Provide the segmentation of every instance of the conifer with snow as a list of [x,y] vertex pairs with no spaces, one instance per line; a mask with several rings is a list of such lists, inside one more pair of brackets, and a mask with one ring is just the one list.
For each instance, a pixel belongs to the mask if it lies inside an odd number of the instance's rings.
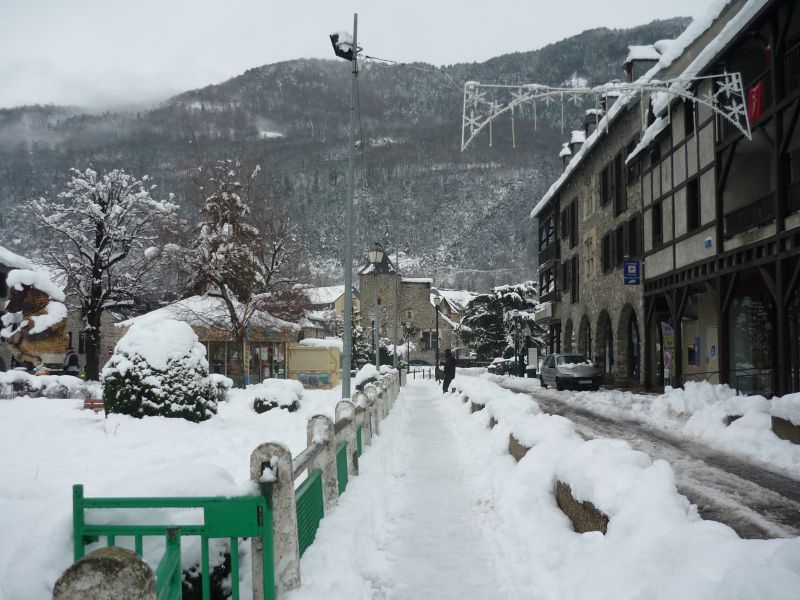
[[[507,348],[525,348],[529,344],[543,349],[544,328],[534,318],[535,311],[539,305],[537,285],[532,280],[520,284],[497,286],[487,293],[477,295],[468,304],[461,323],[469,327],[469,331],[463,330],[463,336],[467,342],[476,342],[477,352],[485,359],[503,355]],[[514,310],[519,311],[514,317]]]
[[205,349],[189,325],[180,321],[169,319],[151,322],[134,323],[115,347],[114,353],[102,371],[105,409],[107,413],[119,413],[141,418],[145,416],[161,416],[181,418],[196,422],[208,419],[216,412],[216,396],[209,378]]

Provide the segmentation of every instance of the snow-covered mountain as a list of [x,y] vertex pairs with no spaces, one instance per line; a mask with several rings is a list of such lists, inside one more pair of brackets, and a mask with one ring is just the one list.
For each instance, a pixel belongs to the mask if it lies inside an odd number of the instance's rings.
[[[512,149],[507,123],[495,127],[493,148],[483,139],[462,154],[459,148],[463,82],[561,84],[566,81],[595,83],[620,78],[628,46],[677,36],[688,20],[675,18],[625,30],[593,29],[535,51],[500,56],[485,62],[438,67],[371,64],[359,78],[361,138],[358,145],[356,250],[378,239],[407,253],[421,274],[434,276],[438,285],[479,288],[532,275],[534,236],[527,213],[561,169],[557,153],[570,130],[579,125],[583,108],[568,110],[566,132],[561,134],[560,107],[540,113],[536,131],[518,124],[516,149]],[[30,255],[36,254],[37,240],[19,206],[29,198],[61,192],[70,167],[122,168],[137,175],[148,174],[157,182],[161,193],[175,192],[178,199],[190,193],[187,174],[204,159],[235,158],[262,166],[272,194],[287,201],[301,223],[312,251],[320,285],[333,281],[343,238],[343,199],[346,187],[348,112],[350,67],[343,61],[302,59],[252,69],[221,84],[183,93],[155,107],[91,114],[74,107],[40,106],[0,110],[0,237],[4,244]]]

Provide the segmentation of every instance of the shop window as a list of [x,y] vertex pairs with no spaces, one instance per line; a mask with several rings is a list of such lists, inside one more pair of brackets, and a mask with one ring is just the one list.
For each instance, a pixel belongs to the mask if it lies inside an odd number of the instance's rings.
[[612,233],[607,233],[602,239],[602,267],[603,273],[606,273],[613,269],[614,264],[613,255],[613,238]]
[[653,204],[651,211],[651,227],[653,248],[657,248],[661,246],[663,242],[663,223],[662,206],[661,201],[657,203]]
[[695,130],[695,105],[693,101],[689,100],[684,100],[683,107],[683,113],[684,131],[685,137],[691,136]]
[[628,223],[628,256],[632,258],[640,258],[642,249],[641,236],[641,215],[635,215]]
[[222,341],[210,341],[208,344],[208,352],[209,372],[212,373],[225,374],[226,350],[226,342]]
[[627,248],[626,224],[624,223],[617,227],[614,233],[614,266],[621,267],[628,253]]
[[579,275],[579,257],[575,254],[571,260],[570,274],[572,291],[571,294],[571,302],[574,304],[578,302],[580,294]]

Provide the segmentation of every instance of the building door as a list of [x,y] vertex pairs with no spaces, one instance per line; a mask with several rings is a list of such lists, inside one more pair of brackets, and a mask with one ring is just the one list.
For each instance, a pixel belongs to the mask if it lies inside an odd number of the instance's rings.
[[708,381],[712,383],[719,383],[719,361],[718,356],[719,352],[718,331],[717,326],[706,326],[705,346],[706,370],[708,373]]

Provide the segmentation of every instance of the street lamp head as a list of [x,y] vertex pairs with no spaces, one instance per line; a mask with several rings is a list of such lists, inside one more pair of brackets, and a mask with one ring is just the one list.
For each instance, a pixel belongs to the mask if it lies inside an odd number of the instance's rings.
[[442,297],[438,295],[434,295],[433,299],[434,305],[438,308],[442,301]]
[[370,263],[374,265],[376,270],[383,260],[384,254],[384,250],[382,244],[376,242],[368,253]]
[[354,54],[352,37],[347,32],[335,32],[329,36],[336,56],[349,61],[353,61]]

